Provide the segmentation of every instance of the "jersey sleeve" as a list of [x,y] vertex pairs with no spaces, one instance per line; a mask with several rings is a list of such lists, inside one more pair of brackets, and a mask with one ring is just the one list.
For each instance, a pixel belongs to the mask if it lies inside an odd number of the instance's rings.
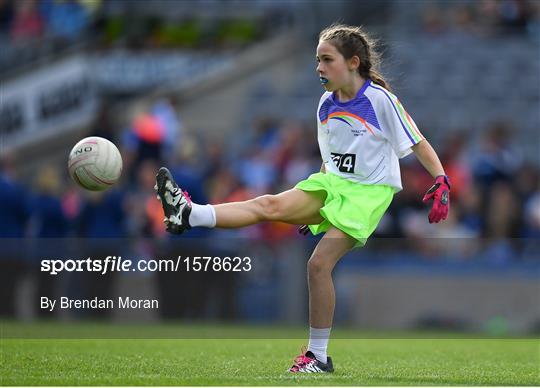
[[385,91],[383,100],[383,114],[385,125],[384,131],[387,138],[398,157],[402,158],[408,155],[412,152],[411,147],[425,139],[418,129],[416,124],[412,118],[404,108],[400,101],[392,94]]

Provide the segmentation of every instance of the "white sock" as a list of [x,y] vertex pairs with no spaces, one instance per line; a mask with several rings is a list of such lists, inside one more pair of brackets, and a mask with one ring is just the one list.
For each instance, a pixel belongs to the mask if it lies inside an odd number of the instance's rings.
[[193,227],[206,227],[211,228],[215,227],[216,223],[216,217],[215,210],[213,206],[209,204],[205,205],[201,205],[192,203],[192,209],[189,218],[189,224]]
[[308,351],[310,351],[314,354],[318,361],[325,363],[327,362],[327,348],[330,335],[331,328],[327,328],[319,329],[310,327],[310,333],[309,338]]

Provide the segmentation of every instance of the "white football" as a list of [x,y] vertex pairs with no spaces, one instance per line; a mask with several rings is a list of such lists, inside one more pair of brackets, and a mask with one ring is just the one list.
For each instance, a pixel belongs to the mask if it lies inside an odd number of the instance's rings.
[[106,139],[99,137],[87,137],[78,142],[70,152],[68,162],[68,168],[71,178],[79,185],[87,190],[96,191],[102,191],[107,189],[116,183],[120,177],[122,170],[122,159],[119,150],[113,143]]

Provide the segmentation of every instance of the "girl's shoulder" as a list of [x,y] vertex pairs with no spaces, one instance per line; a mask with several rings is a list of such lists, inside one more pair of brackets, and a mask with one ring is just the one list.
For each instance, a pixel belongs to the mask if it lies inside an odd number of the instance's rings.
[[319,110],[323,104],[332,96],[332,92],[328,92],[328,91],[323,93],[319,101],[318,108]]
[[382,86],[374,83],[371,83],[367,89],[365,90],[364,94],[370,101],[373,106],[382,109],[391,107],[399,103],[398,97],[390,91]]
[[332,92],[327,91],[323,93],[320,99],[320,103],[324,102],[326,100],[332,96]]

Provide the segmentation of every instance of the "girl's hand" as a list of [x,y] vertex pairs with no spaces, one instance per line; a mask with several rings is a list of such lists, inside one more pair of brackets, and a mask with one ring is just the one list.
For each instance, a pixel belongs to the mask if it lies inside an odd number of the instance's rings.
[[426,193],[423,198],[423,202],[426,203],[433,199],[432,209],[431,210],[428,217],[429,223],[437,223],[442,220],[446,219],[449,211],[450,203],[450,187],[449,178],[445,175],[440,175],[435,178],[435,183]]

